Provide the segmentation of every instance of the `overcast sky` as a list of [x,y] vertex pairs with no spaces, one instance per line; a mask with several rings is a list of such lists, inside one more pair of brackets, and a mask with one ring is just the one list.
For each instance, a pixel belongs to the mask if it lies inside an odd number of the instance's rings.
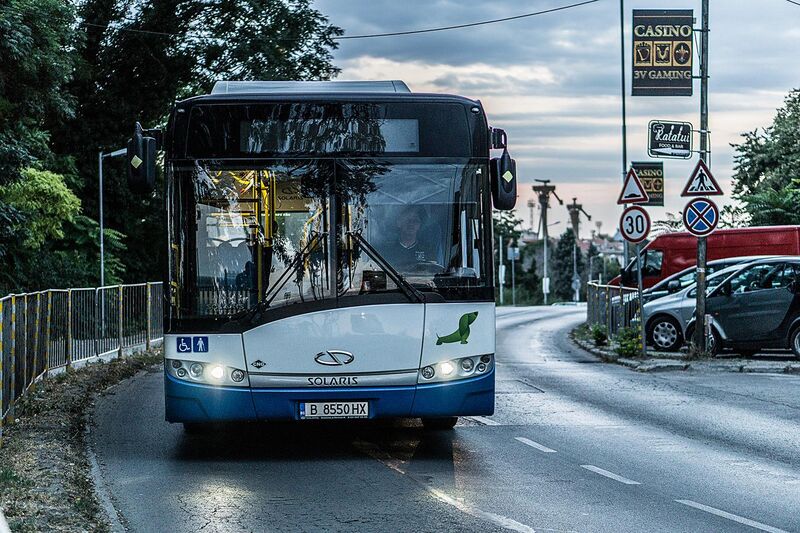
[[[602,221],[603,232],[614,233],[620,212],[615,204],[621,181],[621,157],[619,0],[600,0],[595,3],[563,11],[491,25],[428,34],[342,41],[333,58],[342,71],[339,79],[402,79],[415,91],[454,93],[482,100],[492,125],[506,129],[521,181],[518,214],[528,224],[527,200],[532,196],[532,179],[551,179],[566,202],[575,196],[594,219],[580,228],[584,237],[597,221]],[[800,87],[800,7],[785,0],[711,0],[709,109],[713,173],[729,194],[734,152],[728,144],[739,142],[742,132],[769,125],[775,112],[791,88]],[[316,0],[315,6],[350,35],[421,29],[505,17],[571,4],[578,0]],[[647,160],[646,132],[649,119],[684,120],[699,126],[699,80],[693,97],[627,97],[629,160]],[[665,160],[665,208],[649,208],[654,220],[682,210],[685,201],[678,196],[696,160]],[[625,1],[626,78],[630,85],[630,39],[631,9],[645,8],[694,9],[699,28],[701,1]],[[562,222],[550,231],[562,233],[568,219],[565,207],[552,207],[549,219]]]

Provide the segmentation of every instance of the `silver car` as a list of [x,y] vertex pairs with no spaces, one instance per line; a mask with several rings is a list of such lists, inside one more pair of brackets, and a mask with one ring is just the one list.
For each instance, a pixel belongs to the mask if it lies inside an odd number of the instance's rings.
[[[692,283],[678,291],[645,303],[643,309],[648,344],[661,351],[677,351],[681,346],[686,335],[686,327],[694,316],[696,300],[696,283]],[[714,272],[707,279],[708,292],[731,275],[741,270],[752,263],[739,263]]]

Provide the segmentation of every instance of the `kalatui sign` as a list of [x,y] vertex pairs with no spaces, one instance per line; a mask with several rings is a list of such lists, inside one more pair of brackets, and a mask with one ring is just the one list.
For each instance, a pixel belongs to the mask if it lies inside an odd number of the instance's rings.
[[691,123],[660,120],[653,120],[649,122],[648,131],[648,156],[656,158],[661,157],[665,158],[688,159],[692,157],[692,152],[693,142],[692,138],[693,132],[693,127]]

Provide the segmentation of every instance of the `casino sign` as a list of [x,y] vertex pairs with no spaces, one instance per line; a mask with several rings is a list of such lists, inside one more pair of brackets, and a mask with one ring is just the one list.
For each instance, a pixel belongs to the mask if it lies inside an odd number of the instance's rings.
[[633,25],[632,96],[691,96],[693,87],[692,67],[693,47],[693,10],[633,10]]

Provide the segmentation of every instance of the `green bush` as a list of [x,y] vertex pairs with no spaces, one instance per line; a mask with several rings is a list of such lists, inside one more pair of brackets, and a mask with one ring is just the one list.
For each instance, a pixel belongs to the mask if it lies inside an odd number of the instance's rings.
[[638,328],[627,327],[619,330],[615,338],[617,345],[615,349],[616,353],[621,357],[638,357],[641,353],[641,338]]
[[596,346],[604,346],[608,343],[608,338],[607,331],[605,326],[600,324],[593,324],[590,329],[590,334],[593,341]]

